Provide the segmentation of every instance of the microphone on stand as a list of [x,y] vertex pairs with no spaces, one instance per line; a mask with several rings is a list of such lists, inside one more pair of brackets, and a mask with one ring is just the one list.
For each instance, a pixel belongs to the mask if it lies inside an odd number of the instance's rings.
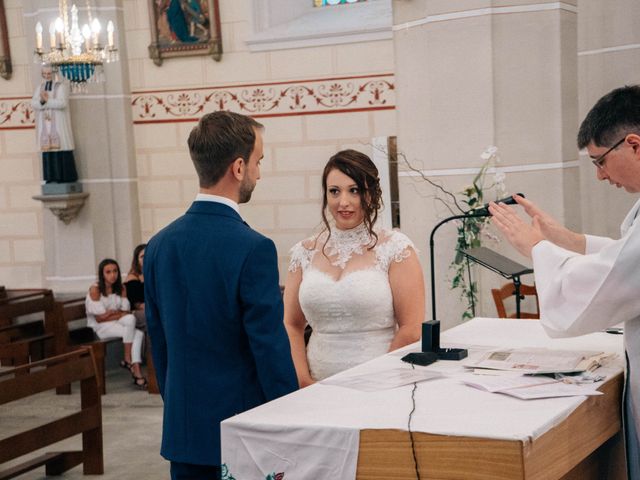
[[[432,320],[423,323],[422,328],[422,352],[436,352],[438,359],[453,360],[460,360],[467,357],[468,353],[466,349],[449,348],[444,349],[440,347],[440,323],[437,319],[436,310],[435,264],[434,241],[434,236],[439,227],[452,220],[492,216],[488,209],[490,203],[487,203],[479,208],[470,210],[462,214],[449,217],[442,220],[432,230],[429,243],[430,251],[431,296],[432,304]],[[516,204],[512,196],[494,201],[495,203]],[[524,198],[522,193],[516,194]]]
[[[429,242],[430,254],[430,269],[431,289],[432,311],[432,320],[423,322],[422,327],[422,352],[411,353],[402,358],[404,361],[421,365],[427,365],[439,359],[450,360],[460,360],[468,356],[468,352],[466,349],[454,348],[440,348],[440,322],[437,318],[436,311],[435,263],[434,242],[434,236],[436,231],[444,224],[452,220],[474,218],[492,216],[488,209],[490,203],[486,203],[482,207],[470,210],[461,214],[448,217],[442,220],[432,229]],[[513,195],[495,201],[495,203],[502,203],[511,205],[518,203],[513,199]],[[526,196],[520,192],[516,194],[522,197]]]
[[[491,213],[489,211],[489,207],[490,203],[485,203],[482,207],[470,210],[466,213],[472,213],[476,216],[491,216]],[[513,195],[497,200],[493,203],[501,203],[511,205],[517,204],[516,200],[513,197]],[[515,194],[519,196],[525,198],[524,194],[520,193]]]

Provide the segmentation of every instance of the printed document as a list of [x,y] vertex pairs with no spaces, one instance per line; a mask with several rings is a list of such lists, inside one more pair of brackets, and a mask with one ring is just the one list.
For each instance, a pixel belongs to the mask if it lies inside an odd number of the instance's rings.
[[507,349],[493,350],[485,353],[479,359],[465,364],[466,368],[480,368],[510,371],[516,371],[522,373],[566,373],[570,372],[593,371],[615,355],[594,351],[566,351],[537,348],[522,348],[518,349]]

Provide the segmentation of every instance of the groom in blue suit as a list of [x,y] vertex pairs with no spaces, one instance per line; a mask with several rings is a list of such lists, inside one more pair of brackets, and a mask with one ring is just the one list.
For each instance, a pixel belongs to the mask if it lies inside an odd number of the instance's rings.
[[220,421],[289,393],[298,388],[287,335],[283,323],[283,306],[279,288],[276,249],[272,241],[253,230],[243,221],[237,205],[248,201],[260,175],[260,162],[263,156],[262,125],[249,117],[229,112],[215,112],[202,117],[189,136],[189,150],[199,178],[200,192],[187,212],[153,237],[146,246],[144,267],[146,314],[157,378],[164,405],[164,416],[161,455],[171,462],[172,480],[212,480],[220,477]]

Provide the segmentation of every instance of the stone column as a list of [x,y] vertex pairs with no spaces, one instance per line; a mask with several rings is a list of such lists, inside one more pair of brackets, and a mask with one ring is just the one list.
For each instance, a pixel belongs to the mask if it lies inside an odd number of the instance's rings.
[[[99,0],[91,3],[93,16],[98,17],[102,23],[103,37],[102,42],[106,41],[106,26],[110,19],[116,27],[116,45],[119,50],[120,61],[104,65],[105,83],[88,85],[88,93],[71,95],[70,104],[75,145],[75,154],[80,183],[90,195],[77,218],[68,224],[63,223],[48,211],[43,215],[45,246],[45,283],[56,292],[85,292],[95,276],[97,263],[105,257],[112,257],[119,261],[122,270],[127,271],[133,249],[140,240],[136,166],[132,128],[129,79],[124,29],[122,0]],[[33,33],[36,21],[41,21],[46,32],[51,21],[58,17],[58,2],[54,0],[25,0],[24,29]],[[79,8],[79,23],[86,23],[87,12],[82,4]],[[34,88],[39,79],[39,66],[33,65]],[[28,49],[33,50],[35,39],[27,35]]]
[[[395,0],[393,4],[396,63],[398,149],[417,168],[452,192],[459,192],[474,179],[472,171],[483,165],[480,155],[488,145],[497,145],[507,175],[506,186],[510,192],[523,192],[563,221],[579,226],[577,150],[575,144],[577,116],[576,66],[576,0],[559,3],[535,0],[512,2],[483,0],[463,0],[456,2],[419,0],[410,2]],[[400,172],[400,195],[402,229],[427,250],[429,233],[438,220],[451,214],[433,196],[435,189],[419,178]],[[438,318],[445,329],[459,322],[463,306],[456,291],[450,291],[449,266],[454,256],[455,226],[451,224],[439,230],[435,240]],[[481,304],[475,314],[496,315],[489,289],[505,282],[493,273],[481,272]],[[487,245],[520,262],[526,262],[503,244]],[[429,265],[424,265],[428,285]]]

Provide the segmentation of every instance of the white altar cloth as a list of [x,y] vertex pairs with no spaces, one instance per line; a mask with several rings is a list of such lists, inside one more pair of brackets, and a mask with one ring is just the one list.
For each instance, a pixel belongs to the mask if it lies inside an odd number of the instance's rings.
[[[348,388],[320,383],[301,390],[226,420],[221,424],[222,444],[222,462],[228,469],[228,477],[240,480],[276,479],[278,474],[285,473],[284,478],[355,479],[360,429],[392,429],[407,430],[408,417],[412,407],[411,396],[412,385],[374,392],[364,392]],[[472,388],[457,380],[455,376],[463,371],[462,362],[441,361],[426,367],[415,367],[446,373],[448,377],[419,383],[415,394],[416,406],[411,425],[412,431],[446,435],[526,441],[536,438],[564,420],[585,400],[586,396],[542,399],[525,401]],[[514,320],[477,318],[442,333],[441,347],[468,347],[471,360],[491,347],[540,347],[561,350],[594,350],[615,353],[619,356],[606,371],[613,376],[623,370],[624,353],[621,335],[597,333],[574,338],[560,339],[548,338],[537,320]],[[420,350],[420,344],[416,343],[339,374],[343,376],[396,368],[413,368],[399,359],[406,353]]]

